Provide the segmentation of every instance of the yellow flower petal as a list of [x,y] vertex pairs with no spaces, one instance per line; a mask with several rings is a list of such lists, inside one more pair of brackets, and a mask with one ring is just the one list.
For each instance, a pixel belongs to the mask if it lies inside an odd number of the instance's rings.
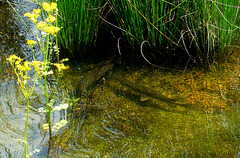
[[33,9],[33,12],[36,14],[40,14],[41,10],[42,9]]
[[49,11],[50,5],[49,3],[45,2],[43,2],[42,5],[43,10],[48,11]]
[[56,9],[57,9],[57,4],[53,2],[52,1],[51,6],[49,3],[45,2],[42,3],[42,7],[45,11],[50,12],[51,12]]
[[37,42],[33,40],[27,40],[27,43],[25,43],[29,45],[29,47],[32,47],[37,44]]
[[37,28],[43,30],[47,25],[47,23],[45,22],[40,22],[38,23],[37,24]]
[[54,16],[50,15],[49,16],[49,17],[45,19],[48,23],[51,23],[57,20],[56,19]]

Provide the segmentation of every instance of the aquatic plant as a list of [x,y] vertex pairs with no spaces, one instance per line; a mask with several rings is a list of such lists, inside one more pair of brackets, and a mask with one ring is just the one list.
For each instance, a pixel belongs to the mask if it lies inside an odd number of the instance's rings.
[[125,1],[111,0],[110,6],[113,10],[120,26],[125,30],[124,34],[129,43],[135,46],[136,44],[139,45],[145,40],[148,40],[153,47],[168,46],[173,44],[178,45],[175,43],[178,39],[177,34],[179,28],[178,16],[173,22],[171,18],[174,18],[175,10],[182,5],[184,1],[180,3],[176,2],[170,3],[171,2],[153,0],[151,1],[135,1],[123,0]]
[[[52,139],[52,134],[51,115],[52,111],[64,109],[68,107],[66,104],[61,105],[60,108],[54,107],[53,108],[54,100],[56,97],[56,88],[53,96],[51,100],[49,100],[48,84],[47,80],[47,76],[53,74],[53,70],[50,70],[50,65],[56,66],[58,76],[56,85],[58,86],[59,80],[61,74],[64,69],[68,69],[69,68],[62,63],[69,59],[64,59],[60,61],[58,59],[58,63],[51,63],[51,58],[54,51],[58,55],[58,51],[57,42],[55,45],[53,40],[56,36],[60,29],[59,27],[55,26],[56,21],[57,9],[57,3],[51,3],[43,2],[41,5],[43,10],[47,16],[43,21],[39,21],[38,19],[41,13],[41,9],[33,9],[32,13],[28,12],[23,15],[28,17],[35,27],[36,33],[36,40],[29,39],[27,42],[28,45],[32,50],[33,61],[25,61],[19,57],[15,55],[11,55],[7,59],[12,66],[17,77],[18,83],[24,96],[27,101],[27,111],[25,127],[25,141],[24,139],[25,147],[25,157],[29,156],[27,152],[27,133],[29,113],[30,104],[30,100],[33,93],[34,87],[35,89],[36,84],[40,84],[39,81],[41,81],[43,89],[44,88],[46,109],[41,108],[39,111],[42,112],[47,112],[47,124],[44,123],[44,128],[49,130],[50,140]],[[39,61],[35,59],[35,54],[39,52],[35,52],[34,47],[37,43],[40,48],[43,61]],[[54,126],[54,131],[65,125],[67,122],[66,120],[62,120],[57,126]],[[34,77],[30,76],[29,72],[34,69]],[[47,125],[48,128],[45,127]]]
[[101,6],[104,1],[105,0],[97,0],[99,1],[93,0],[83,0],[79,1],[75,0],[63,0],[59,1],[55,0],[51,0],[52,2],[56,2],[58,5],[58,13],[59,15],[56,24],[62,27],[62,28],[57,36],[61,49],[66,50],[62,52],[69,53],[70,53],[70,56],[77,57],[83,57],[83,53],[91,47],[92,47],[96,39],[97,33],[98,32],[99,20],[98,16],[102,10]]
[[[210,65],[217,60],[224,59],[228,54],[226,50],[234,43],[233,39],[239,38],[239,0],[234,0],[228,3],[224,0],[216,2],[212,0],[199,1],[195,0],[172,1],[168,2],[163,0],[140,1],[134,0],[133,1],[125,0],[121,1],[117,0],[112,0],[107,2],[108,6],[113,12],[126,41],[131,44],[133,48],[137,48],[148,41],[152,49],[147,52],[157,57],[165,55],[172,58],[182,56],[196,63],[200,63],[203,65]],[[104,14],[103,0],[99,1],[92,0],[79,2],[67,0],[62,1],[52,0],[54,2],[58,3],[59,13],[56,24],[62,27],[56,39],[64,52],[70,52],[71,56],[76,57],[83,57],[85,52],[94,45],[98,33],[99,19],[103,20],[108,15],[101,15]]]
[[[181,10],[181,23],[183,23],[183,26],[181,30],[181,39],[184,47],[189,55],[192,55],[192,59],[197,60],[207,65],[209,65],[218,59],[224,59],[224,56],[228,55],[229,47],[234,44],[234,39],[237,39],[239,36],[239,20],[239,6],[240,2],[237,0],[228,1],[222,0],[218,1],[208,0],[201,1],[193,0],[187,0],[185,4]],[[195,49],[198,53],[194,54],[193,52]],[[192,52],[190,48],[194,48]]]
[[[218,59],[224,58],[228,53],[224,50],[233,44],[233,39],[239,37],[239,0],[234,0],[226,2],[225,0],[218,1],[206,0],[203,1],[193,0],[173,1],[169,2],[161,0],[141,1],[134,0],[132,1],[126,0],[122,1],[116,0],[111,0],[110,5],[118,21],[118,26],[122,28],[125,39],[134,47],[139,46],[145,42],[143,41],[148,41],[151,47],[160,51],[163,49],[165,55],[173,53],[179,56],[184,55],[180,53],[185,52],[193,62],[197,62],[203,65],[209,65]],[[181,51],[174,52],[174,49],[178,48],[179,46]]]

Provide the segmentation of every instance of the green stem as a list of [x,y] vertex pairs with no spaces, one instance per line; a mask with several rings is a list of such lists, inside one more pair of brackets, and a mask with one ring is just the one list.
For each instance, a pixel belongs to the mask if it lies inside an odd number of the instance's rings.
[[35,61],[34,49],[32,47],[32,51],[33,59]]
[[48,119],[49,129],[50,141],[52,137],[51,122],[51,116],[50,118],[51,112],[51,108],[49,104],[47,103],[49,103],[48,100],[48,95],[47,88],[48,90],[47,85],[47,77],[45,74],[44,78],[45,90],[45,96],[47,108],[48,113],[47,111],[48,116],[47,119]]
[[60,73],[58,70],[58,74],[56,87],[54,92],[53,99],[55,99],[58,87],[59,83]]
[[14,11],[19,17],[25,26],[29,29],[29,27],[28,26],[19,14],[9,1],[7,0],[7,2],[11,7]]
[[48,68],[49,62],[50,62],[48,57],[49,55],[49,42],[50,36],[48,33],[47,37],[45,51],[45,61],[47,65],[47,70]]
[[[58,39],[57,34],[55,40],[56,38],[56,48],[57,60],[59,64],[59,56],[58,43]],[[56,9],[55,13],[56,19],[56,27],[58,27],[58,12]],[[58,0],[55,1],[57,2]]]
[[28,124],[29,112],[29,108],[30,100],[28,96],[27,101],[27,113],[25,127],[25,158],[27,157],[27,128]]

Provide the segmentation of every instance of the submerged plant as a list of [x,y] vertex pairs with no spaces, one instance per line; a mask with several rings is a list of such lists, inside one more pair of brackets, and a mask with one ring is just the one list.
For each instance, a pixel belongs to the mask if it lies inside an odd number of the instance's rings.
[[[41,13],[41,9],[33,9],[32,13],[28,12],[23,15],[30,19],[34,25],[36,30],[36,41],[31,39],[27,41],[28,46],[32,49],[33,61],[25,61],[19,57],[15,55],[11,55],[7,59],[12,66],[17,77],[18,83],[24,96],[27,101],[27,113],[25,127],[25,141],[24,139],[25,147],[25,157],[31,156],[30,152],[28,156],[27,147],[27,130],[29,114],[30,102],[31,97],[33,93],[35,86],[41,81],[43,88],[45,92],[45,99],[46,109],[42,108],[42,112],[47,112],[47,124],[49,131],[50,139],[51,141],[52,135],[51,114],[57,107],[53,108],[54,100],[56,97],[56,89],[54,94],[53,99],[49,100],[48,84],[47,80],[47,76],[53,74],[53,70],[50,70],[50,65],[54,65],[57,69],[58,76],[57,81],[57,85],[58,87],[59,78],[61,74],[64,69],[68,69],[69,68],[62,63],[69,59],[64,59],[56,63],[51,63],[51,58],[54,51],[53,47],[58,56],[58,51],[57,42],[55,45],[53,40],[56,36],[60,29],[60,28],[56,26],[57,4],[55,3],[51,3],[43,2],[42,4],[43,12],[48,16],[43,21],[39,21],[38,19]],[[41,51],[42,58],[42,62],[35,59],[35,55],[34,46],[38,44]],[[66,124],[68,122],[65,120],[60,122],[58,125],[54,127],[54,130],[58,129]],[[34,70],[34,77],[30,76],[28,72]],[[62,104],[61,109],[66,109],[67,107],[65,103],[64,106]]]

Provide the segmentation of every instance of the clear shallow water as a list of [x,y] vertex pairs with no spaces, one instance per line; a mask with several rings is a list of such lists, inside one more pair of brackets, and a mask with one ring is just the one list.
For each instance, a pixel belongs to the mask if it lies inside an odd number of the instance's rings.
[[[72,106],[67,110],[53,113],[53,124],[62,119],[66,119],[70,122],[54,134],[54,138],[50,145],[49,157],[195,157],[232,157],[238,155],[239,147],[239,115],[238,111],[239,99],[239,61],[235,61],[235,63],[224,68],[220,66],[217,70],[205,73],[198,71],[193,71],[189,73],[178,73],[166,72],[149,67],[128,69],[126,72],[126,67],[105,75],[106,80],[102,96],[102,82],[93,94],[93,100],[90,101],[84,97],[74,100],[79,97],[78,86],[81,79],[90,75],[84,75],[83,71],[90,69],[96,65],[85,65],[80,67],[72,66],[65,73],[61,81],[56,105],[60,102],[67,102]],[[1,65],[5,65],[1,73],[0,104],[0,157],[24,157],[24,144],[17,139],[24,139],[24,130],[26,110],[26,102],[18,86],[12,69],[4,60],[11,54],[17,54],[24,58],[31,59],[31,52],[25,43],[27,39],[32,37],[32,33],[26,28],[13,10],[6,3],[0,6],[1,11],[0,38]],[[28,134],[28,140],[29,152],[39,148],[41,153],[33,155],[33,157],[46,157],[49,147],[48,143],[49,139],[47,133],[43,131],[42,126],[46,121],[46,115],[38,112],[38,108],[44,107],[44,94],[41,88],[37,87],[32,98]],[[18,12],[22,15],[27,11],[31,10],[36,6],[25,1],[18,1],[16,6]],[[168,98],[164,100],[158,99],[151,94],[144,94],[143,90],[135,87],[142,84],[153,92],[158,92]],[[50,90],[55,87],[55,80],[53,76],[49,81]],[[116,79],[121,77],[128,80],[132,85],[125,82],[121,82]],[[176,99],[175,103],[168,101],[168,99]],[[92,85],[92,89],[97,85],[98,81]]]

